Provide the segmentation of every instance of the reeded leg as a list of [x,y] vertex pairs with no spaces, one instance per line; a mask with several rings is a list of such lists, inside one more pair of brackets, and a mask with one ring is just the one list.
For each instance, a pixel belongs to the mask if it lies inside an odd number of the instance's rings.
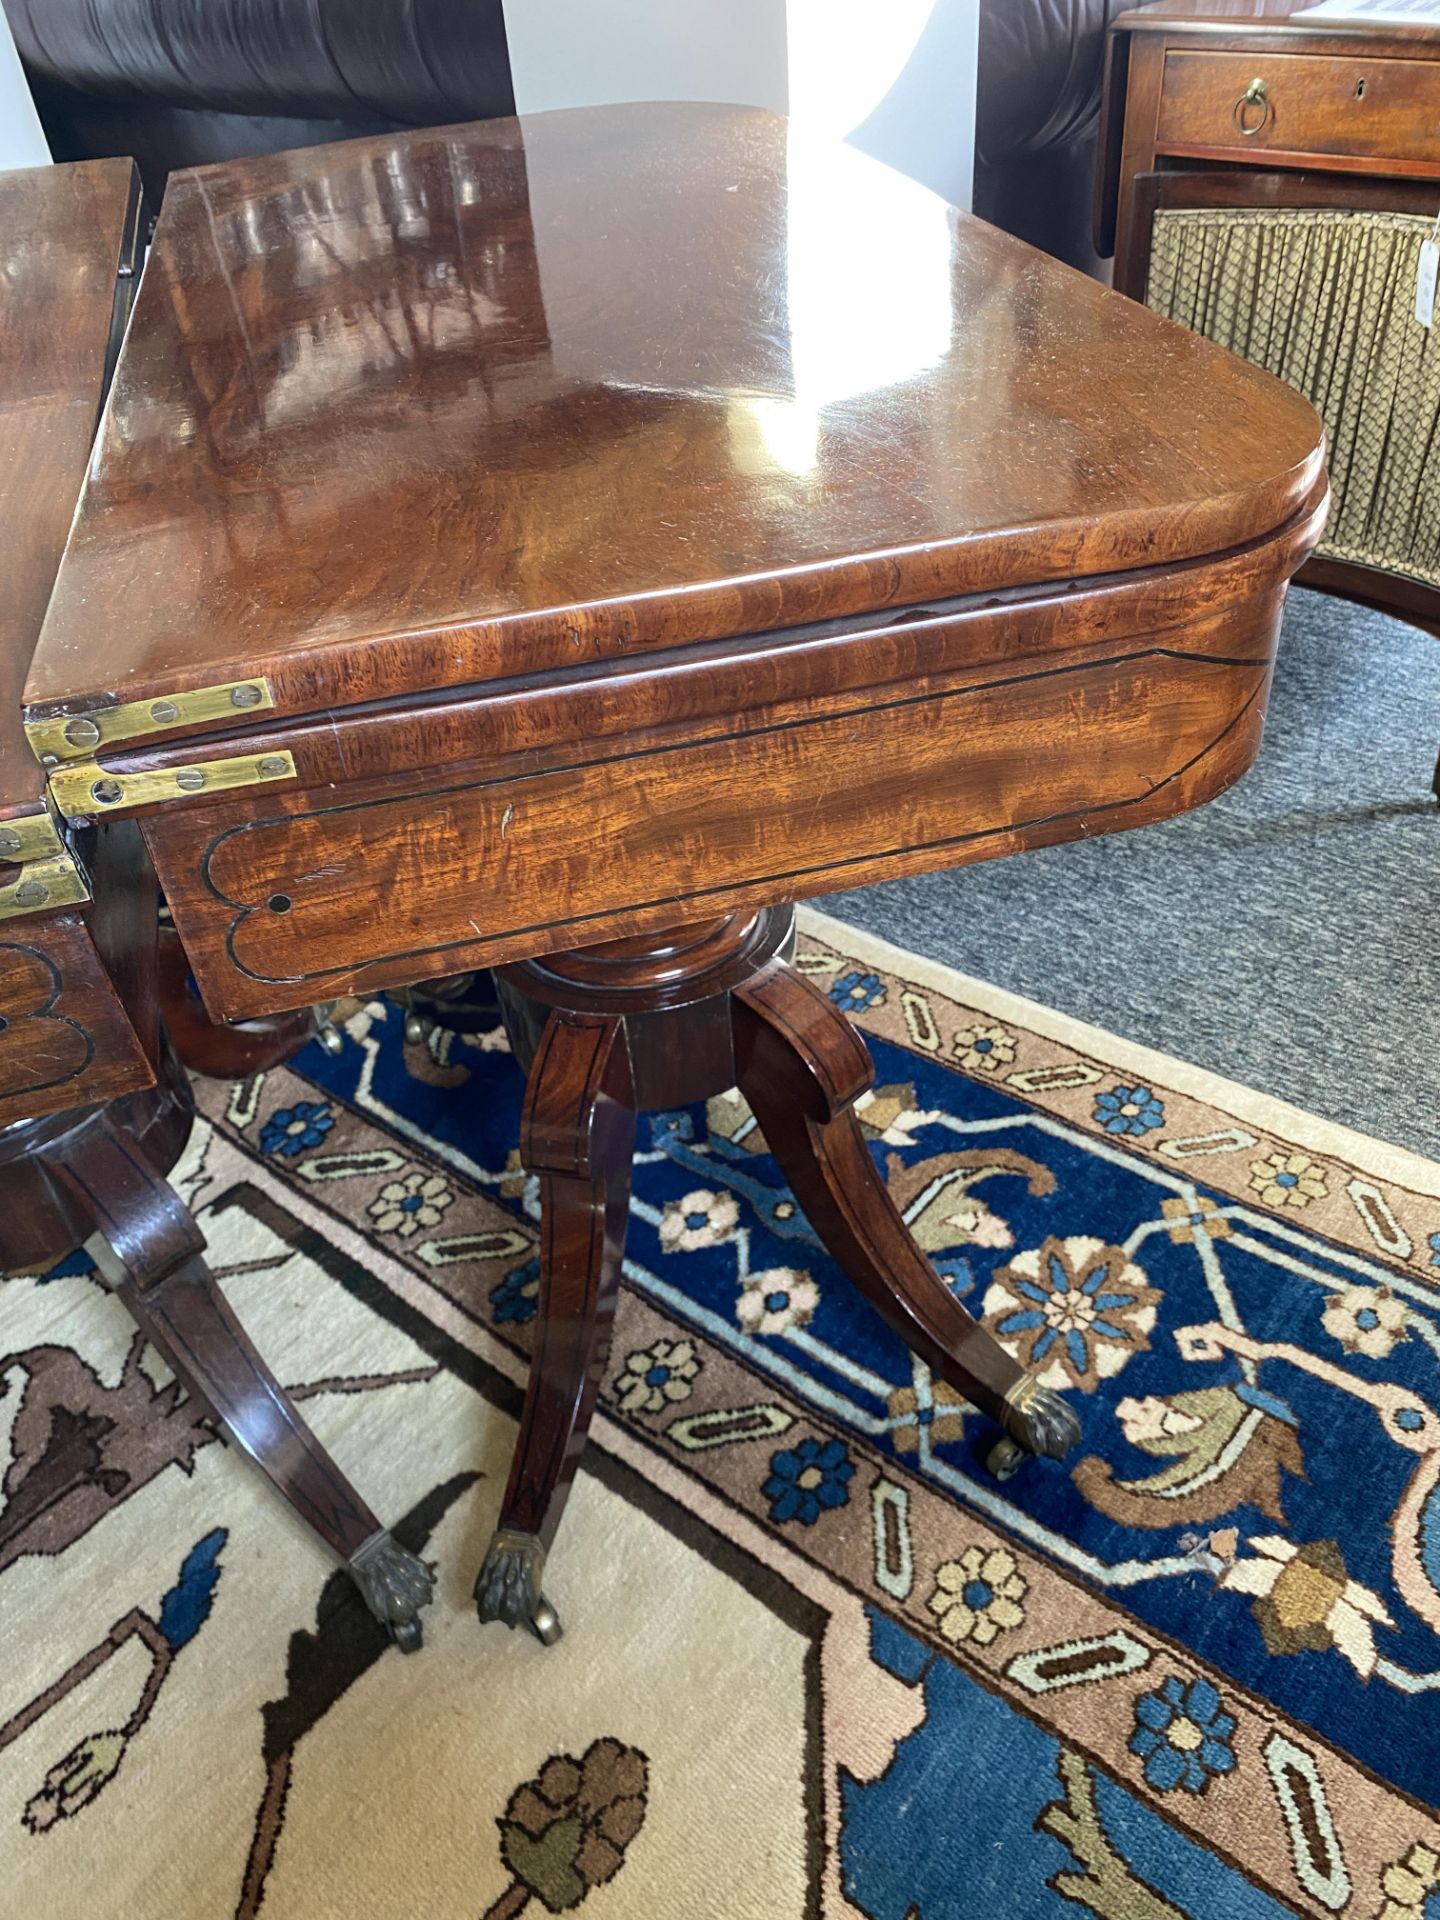
[[525,1621],[546,1645],[560,1638],[560,1622],[541,1592],[542,1570],[581,1457],[607,1355],[625,1238],[635,1126],[634,1097],[623,1026],[618,1018],[553,1012],[545,1026],[530,1074],[522,1126],[522,1161],[541,1176],[541,1272],[536,1342],[517,1444],[499,1521],[474,1589],[479,1617],[513,1626]]
[[185,1385],[222,1424],[312,1530],[346,1563],[368,1605],[403,1650],[414,1651],[422,1642],[419,1612],[432,1596],[433,1577],[425,1564],[396,1544],[326,1453],[251,1343],[217,1286],[203,1259],[204,1242],[186,1208],[134,1141],[107,1123],[98,1128],[73,1159],[51,1173],[97,1227],[92,1249],[113,1289]]
[[1034,1381],[962,1307],[911,1236],[871,1156],[852,1104],[872,1084],[873,1066],[861,1037],[826,997],[783,962],[776,962],[755,981],[736,990],[733,1001],[738,1082],[801,1207],[837,1262],[876,1309],[936,1374],[1003,1425],[1012,1445],[997,1448],[991,1462],[1000,1474],[1014,1469],[1021,1451],[1059,1458],[1079,1439],[1079,1423],[1066,1401]]

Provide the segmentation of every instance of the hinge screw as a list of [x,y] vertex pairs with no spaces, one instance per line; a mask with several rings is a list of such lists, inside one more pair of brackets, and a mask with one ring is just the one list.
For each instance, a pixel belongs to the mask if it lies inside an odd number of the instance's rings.
[[64,729],[64,737],[69,744],[78,748],[89,748],[98,744],[101,737],[100,730],[94,721],[84,717],[77,717],[68,721]]
[[201,768],[184,768],[175,774],[176,785],[186,792],[202,790],[206,783],[206,774]]
[[15,888],[14,901],[22,907],[37,907],[43,905],[50,897],[50,889],[38,880],[32,879],[23,881]]
[[93,783],[91,789],[92,796],[97,803],[104,805],[113,805],[119,803],[123,797],[123,790],[119,782],[110,778],[103,778]]
[[180,711],[175,702],[168,700],[161,700],[153,703],[150,709],[150,716],[157,724],[169,726],[180,719]]
[[230,697],[232,705],[238,708],[249,708],[258,705],[262,697],[260,689],[253,685],[242,684],[232,688]]
[[14,855],[19,853],[21,849],[21,841],[18,833],[8,828],[0,828],[0,855]]
[[281,756],[271,755],[260,758],[257,767],[258,774],[267,778],[279,777],[289,772],[288,762]]

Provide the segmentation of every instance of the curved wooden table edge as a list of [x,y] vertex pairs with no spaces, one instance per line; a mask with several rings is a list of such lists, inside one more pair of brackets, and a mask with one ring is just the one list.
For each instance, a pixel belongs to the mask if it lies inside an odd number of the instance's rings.
[[[1237,586],[1186,624],[1157,635],[1140,605],[1112,646],[1092,640],[1018,670],[916,668],[894,697],[847,694],[842,710],[818,695],[796,724],[709,735],[687,722],[667,746],[632,757],[624,750],[556,767],[563,793],[531,756],[443,783],[407,781],[364,801],[323,781],[207,807],[208,836],[190,806],[160,806],[143,823],[209,1012],[231,1020],[615,939],[656,933],[710,913],[774,903],[1160,820],[1216,796],[1244,773],[1258,749],[1286,585],[1319,537],[1329,493],[1322,476],[1302,511],[1248,556]],[[646,824],[613,884],[599,852],[641,803]],[[210,855],[238,833],[244,846],[245,901],[230,897]],[[656,792],[685,793],[692,817],[672,856]],[[553,806],[582,807],[574,846],[548,838]],[[842,817],[814,810],[839,777],[849,800]],[[347,940],[343,928],[383,930],[384,954]],[[970,782],[937,775],[964,766],[968,740],[983,748]],[[404,847],[427,847],[423,882]],[[984,771],[984,755],[998,753],[1010,771]],[[654,752],[681,756],[650,775]],[[795,832],[770,831],[771,819],[789,820]],[[271,831],[263,853],[253,835]]]
[[[618,598],[450,620],[439,626],[301,643],[256,654],[244,671],[270,682],[277,721],[335,712],[334,685],[352,689],[347,707],[418,693],[456,692],[500,678],[569,670],[581,664],[633,661],[677,647],[738,639],[760,632],[782,634],[805,625],[921,610],[930,602],[977,596],[1021,594],[1074,580],[1087,586],[1154,569],[1213,562],[1274,536],[1307,513],[1325,482],[1323,428],[1302,396],[1289,394],[1314,417],[1314,444],[1305,457],[1252,487],[1120,515],[1033,524],[795,565],[789,569],[651,589]],[[123,695],[59,694],[32,672],[23,693],[26,722],[104,709]],[[127,682],[122,700],[137,703],[198,690],[212,683],[214,666],[177,667]],[[254,722],[242,709],[232,719],[166,730],[165,743],[232,734]],[[53,665],[43,650],[36,658],[41,672]],[[1256,380],[1283,385],[1255,368]],[[1042,540],[1047,558],[1035,558]]]

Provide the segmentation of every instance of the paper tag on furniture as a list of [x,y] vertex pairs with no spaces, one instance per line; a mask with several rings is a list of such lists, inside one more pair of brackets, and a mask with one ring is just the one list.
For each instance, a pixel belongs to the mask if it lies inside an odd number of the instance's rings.
[[1299,11],[1290,16],[1293,20],[1331,19],[1393,24],[1417,24],[1440,23],[1440,0],[1320,0],[1317,4]]
[[1437,292],[1437,280],[1440,276],[1440,240],[1431,237],[1421,245],[1416,300],[1416,317],[1422,327],[1430,328],[1434,321]]

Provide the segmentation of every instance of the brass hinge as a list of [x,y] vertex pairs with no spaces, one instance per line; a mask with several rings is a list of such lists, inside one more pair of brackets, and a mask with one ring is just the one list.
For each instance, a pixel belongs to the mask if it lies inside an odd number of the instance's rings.
[[47,809],[38,813],[10,818],[0,822],[0,862],[30,862],[49,858],[64,851],[64,844],[54,817]]
[[187,798],[200,793],[216,793],[296,778],[295,760],[289,751],[277,751],[168,768],[125,773],[108,771],[93,761],[76,762],[54,768],[50,775],[50,792],[61,813],[69,819],[89,818],[122,809]]
[[72,857],[65,852],[52,858],[33,862],[22,869],[17,879],[7,886],[0,888],[0,921],[46,910],[88,902],[91,897],[85,881]]
[[36,755],[44,764],[87,758],[101,748],[145,739],[183,725],[192,726],[274,708],[275,702],[268,679],[260,677],[144,701],[117,704],[74,715],[58,714],[24,721],[26,734]]

